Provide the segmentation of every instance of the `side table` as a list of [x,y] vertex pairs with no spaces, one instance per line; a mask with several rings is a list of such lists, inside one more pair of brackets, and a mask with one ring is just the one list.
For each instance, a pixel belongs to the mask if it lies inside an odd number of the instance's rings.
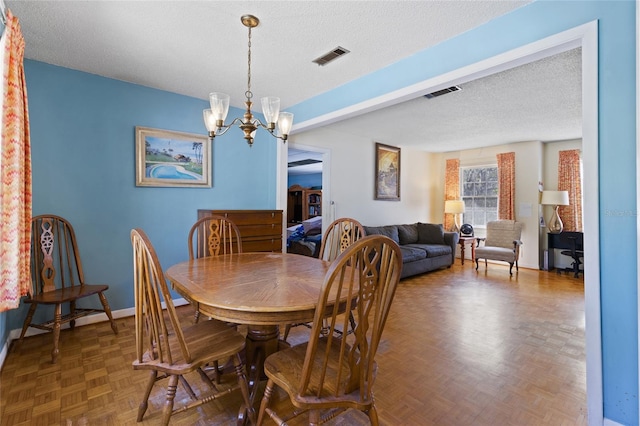
[[465,246],[468,244],[472,245],[471,246],[471,257],[472,263],[475,259],[475,237],[471,236],[461,236],[459,237],[459,241],[458,243],[460,247],[461,257],[461,264],[464,265],[465,257]]

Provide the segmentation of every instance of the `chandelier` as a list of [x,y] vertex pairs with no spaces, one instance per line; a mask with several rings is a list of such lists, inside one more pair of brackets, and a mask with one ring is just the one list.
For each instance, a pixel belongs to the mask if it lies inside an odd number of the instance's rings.
[[[286,141],[293,122],[293,113],[280,112],[280,99],[276,97],[263,97],[261,101],[264,116],[267,124],[263,124],[258,118],[254,118],[251,110],[253,93],[251,91],[251,30],[259,25],[259,19],[252,15],[243,15],[240,20],[248,30],[248,64],[246,100],[246,110],[242,118],[237,117],[228,125],[224,124],[229,108],[230,96],[226,94],[217,92],[210,93],[209,98],[211,108],[203,111],[205,125],[209,133],[209,137],[212,141],[216,136],[224,135],[232,126],[236,125],[244,132],[244,138],[250,146],[252,146],[255,133],[259,127],[265,129],[276,138]],[[279,135],[275,132],[276,122],[279,129]]]

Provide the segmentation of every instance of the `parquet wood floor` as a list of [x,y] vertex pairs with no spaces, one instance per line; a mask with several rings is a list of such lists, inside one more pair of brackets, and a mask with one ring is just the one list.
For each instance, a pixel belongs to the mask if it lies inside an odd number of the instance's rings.
[[[471,261],[462,266],[458,263],[451,268],[403,280],[397,292],[377,359],[379,368],[375,390],[380,423],[386,425],[586,425],[586,383],[583,280],[567,275],[522,269],[510,279],[507,266],[490,264],[486,273],[482,264],[477,273]],[[61,332],[59,364],[50,364],[51,335],[27,337],[22,345],[12,347],[0,375],[0,425],[133,425],[147,376],[146,372],[132,371],[131,364],[135,354],[133,318],[118,319],[119,334],[114,336],[107,321]],[[231,425],[241,402],[239,396],[231,395],[220,400],[172,417],[172,425]],[[152,425],[159,422],[164,393],[156,388],[143,424]],[[306,327],[294,328],[289,340],[294,343],[305,338]],[[178,309],[186,322],[191,319],[192,309],[187,306]],[[360,417],[353,416],[333,424],[360,424]],[[185,392],[179,387],[177,400],[187,399]]]

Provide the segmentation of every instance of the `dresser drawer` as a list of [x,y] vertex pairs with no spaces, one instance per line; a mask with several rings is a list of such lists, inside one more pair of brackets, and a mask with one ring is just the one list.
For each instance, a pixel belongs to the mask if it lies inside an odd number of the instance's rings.
[[282,252],[283,218],[283,214],[282,210],[213,210],[199,209],[197,213],[200,218],[210,215],[219,215],[227,218],[238,226],[242,240],[243,248],[243,252],[254,252],[259,251],[278,252]]

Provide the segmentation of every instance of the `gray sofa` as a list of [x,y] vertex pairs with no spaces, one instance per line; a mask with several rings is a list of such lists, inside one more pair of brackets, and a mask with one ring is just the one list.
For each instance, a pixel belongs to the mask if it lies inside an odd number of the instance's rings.
[[367,235],[375,234],[386,235],[399,244],[403,258],[403,265],[401,278],[403,278],[446,267],[450,267],[454,263],[459,234],[452,232],[444,232],[443,224],[430,224],[417,222],[413,224],[377,226],[364,226]]

